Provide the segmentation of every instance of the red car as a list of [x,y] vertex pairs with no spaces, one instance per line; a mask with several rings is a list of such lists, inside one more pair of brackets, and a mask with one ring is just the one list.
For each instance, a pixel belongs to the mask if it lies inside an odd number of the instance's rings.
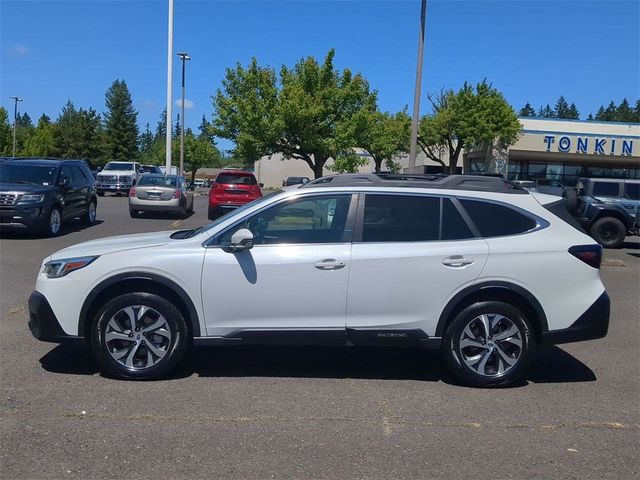
[[219,173],[209,192],[209,198],[208,219],[213,220],[233,209],[237,208],[262,196],[261,188],[252,172],[239,170],[225,170]]

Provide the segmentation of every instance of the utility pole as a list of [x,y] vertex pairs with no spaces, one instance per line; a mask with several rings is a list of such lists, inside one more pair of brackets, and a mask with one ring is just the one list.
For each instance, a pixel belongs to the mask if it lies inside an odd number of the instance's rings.
[[173,55],[173,0],[168,0],[169,5],[168,18],[168,36],[167,59],[167,91],[166,95],[167,101],[167,121],[166,144],[166,161],[165,165],[167,174],[171,174],[172,152],[172,77]]
[[421,17],[418,46],[418,54],[416,76],[414,99],[412,125],[409,162],[409,173],[415,173],[415,168],[417,149],[417,137],[419,122],[419,113],[422,79],[422,71],[423,59],[426,13],[426,0],[421,0]]
[[182,88],[181,111],[181,115],[182,123],[181,121],[180,144],[180,161],[179,174],[184,176],[184,141],[185,119],[185,95],[186,91],[185,86],[185,68],[186,62],[192,59],[186,52],[178,52],[177,55],[181,58],[182,62]]
[[16,141],[17,119],[17,103],[23,101],[23,99],[22,98],[15,96],[11,97],[10,98],[15,101],[14,102],[14,114],[13,135],[13,152],[12,156],[15,157],[16,155]]

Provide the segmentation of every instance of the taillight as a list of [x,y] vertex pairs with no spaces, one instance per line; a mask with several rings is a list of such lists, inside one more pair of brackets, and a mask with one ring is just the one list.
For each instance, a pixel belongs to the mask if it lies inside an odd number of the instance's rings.
[[179,190],[175,190],[173,196],[174,199],[178,199],[181,198],[181,191]]
[[594,245],[586,245],[574,246],[570,247],[568,251],[574,256],[590,266],[594,268],[599,269],[601,265],[602,255],[602,246],[596,244]]
[[135,187],[132,187],[129,192],[129,196],[132,197],[136,196],[136,191]]

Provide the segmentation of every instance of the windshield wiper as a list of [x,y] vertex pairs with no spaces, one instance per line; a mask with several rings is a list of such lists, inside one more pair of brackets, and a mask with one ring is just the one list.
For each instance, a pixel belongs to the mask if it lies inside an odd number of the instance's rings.
[[9,182],[7,183],[11,183],[24,184],[41,185],[42,184],[38,183],[22,180],[18,180]]

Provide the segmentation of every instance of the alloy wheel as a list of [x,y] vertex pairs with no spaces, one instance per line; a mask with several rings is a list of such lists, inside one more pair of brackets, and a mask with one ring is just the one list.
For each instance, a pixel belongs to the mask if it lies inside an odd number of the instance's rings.
[[49,222],[49,229],[51,233],[55,235],[59,232],[61,224],[61,218],[59,210],[54,208],[51,212]]
[[477,316],[467,323],[460,336],[459,343],[459,350],[461,358],[465,365],[474,372],[485,377],[500,377],[516,366],[521,356],[523,344],[523,334],[512,320],[500,314],[490,313]]
[[118,310],[110,319],[107,324],[104,336],[104,341],[111,357],[120,365],[130,370],[142,370],[158,364],[168,352],[171,344],[172,336],[172,331],[165,317],[156,310],[146,305],[131,305]]

